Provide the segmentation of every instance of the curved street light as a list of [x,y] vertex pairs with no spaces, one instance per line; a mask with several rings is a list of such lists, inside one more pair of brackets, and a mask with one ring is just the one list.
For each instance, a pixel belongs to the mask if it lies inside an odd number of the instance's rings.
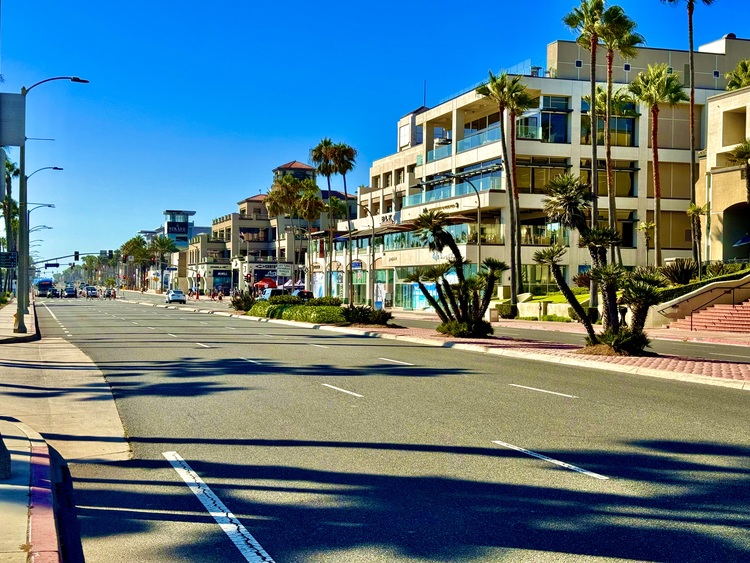
[[54,228],[46,225],[39,225],[34,227],[29,230],[29,234],[40,230],[50,230]]
[[[18,246],[19,256],[17,287],[17,309],[16,324],[14,328],[14,333],[27,333],[27,328],[24,321],[24,316],[27,310],[29,289],[29,259],[28,242],[27,185],[25,143],[25,137],[19,149],[19,242]],[[74,76],[58,76],[42,80],[27,88],[22,86],[21,91],[23,102],[23,115],[25,120],[26,108],[26,97],[30,91],[42,84],[52,81],[65,80],[76,83],[86,83],[90,81]]]

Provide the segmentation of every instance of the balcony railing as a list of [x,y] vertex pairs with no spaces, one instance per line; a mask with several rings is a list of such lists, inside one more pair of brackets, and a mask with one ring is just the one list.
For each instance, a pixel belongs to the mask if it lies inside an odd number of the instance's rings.
[[[421,205],[430,202],[442,200],[469,195],[475,195],[474,190],[468,182],[463,182],[453,185],[445,185],[428,191],[415,194],[403,198],[403,207],[407,207]],[[496,190],[501,189],[501,173],[497,172],[472,179],[472,182],[479,191]]]
[[541,127],[539,126],[517,125],[516,132],[516,138],[524,140],[541,140]]
[[428,151],[427,156],[427,163],[446,158],[452,155],[452,144],[442,145],[431,151]]
[[466,137],[457,143],[457,153],[459,153],[485,145],[496,142],[500,140],[500,130],[499,125],[493,125],[493,126]]

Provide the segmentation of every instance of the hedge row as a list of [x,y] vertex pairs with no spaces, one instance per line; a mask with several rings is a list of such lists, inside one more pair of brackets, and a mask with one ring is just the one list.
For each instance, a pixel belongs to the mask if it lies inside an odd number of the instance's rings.
[[247,314],[252,316],[312,323],[331,324],[346,323],[341,307],[337,306],[312,306],[288,304],[271,304],[270,302],[261,300],[256,302]]
[[665,288],[659,289],[660,302],[664,303],[683,296],[693,291],[711,283],[725,281],[730,281],[740,279],[748,275],[747,269],[730,274],[713,277],[706,280],[696,281],[682,286]]

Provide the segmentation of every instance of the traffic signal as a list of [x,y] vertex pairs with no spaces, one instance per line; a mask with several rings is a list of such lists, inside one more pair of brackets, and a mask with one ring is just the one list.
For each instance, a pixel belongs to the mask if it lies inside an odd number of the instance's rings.
[[246,274],[245,276],[245,280],[248,284],[249,283],[252,281],[252,274]]
[[151,264],[151,265],[155,265],[156,261],[156,260],[155,256],[151,256],[150,260]]
[[128,256],[126,255],[122,255],[122,263],[127,263]]
[[74,261],[78,261],[80,256],[79,251],[74,251]]
[[201,276],[200,273],[198,273],[196,274],[197,280],[200,280]]
[[108,250],[108,259],[113,259],[113,250]]

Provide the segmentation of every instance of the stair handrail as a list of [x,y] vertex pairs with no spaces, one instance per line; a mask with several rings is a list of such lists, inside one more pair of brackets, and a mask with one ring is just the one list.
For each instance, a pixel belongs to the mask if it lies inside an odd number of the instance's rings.
[[750,280],[745,282],[738,286],[732,286],[730,287],[722,286],[709,289],[708,291],[712,292],[716,290],[725,290],[714,298],[698,307],[691,310],[690,315],[690,331],[693,332],[693,314],[697,311],[705,308],[713,302],[731,292],[732,296],[732,307],[735,308],[736,307],[735,298],[735,289],[743,287],[748,284],[750,284]]

